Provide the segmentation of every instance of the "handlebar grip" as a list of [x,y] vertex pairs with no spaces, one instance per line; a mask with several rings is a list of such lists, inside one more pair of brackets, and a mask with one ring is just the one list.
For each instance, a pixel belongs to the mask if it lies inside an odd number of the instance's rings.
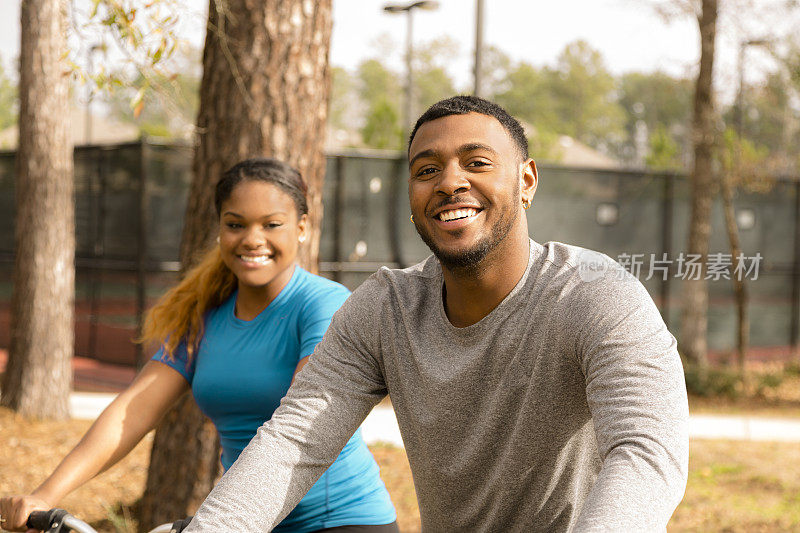
[[43,531],[50,529],[52,524],[59,522],[68,514],[66,510],[55,508],[48,511],[35,511],[31,512],[26,522],[27,527]]
[[183,519],[175,521],[172,526],[171,533],[181,533],[189,524],[193,518],[193,516],[190,516]]

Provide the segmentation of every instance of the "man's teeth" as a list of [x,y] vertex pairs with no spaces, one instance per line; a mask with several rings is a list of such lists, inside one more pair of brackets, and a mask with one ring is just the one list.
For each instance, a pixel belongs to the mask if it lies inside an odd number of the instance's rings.
[[449,221],[462,218],[474,216],[478,213],[477,209],[471,208],[461,209],[451,210],[445,211],[439,214],[439,219],[443,221]]
[[266,255],[254,256],[248,256],[240,255],[239,258],[245,262],[260,264],[266,264],[270,259],[270,257]]

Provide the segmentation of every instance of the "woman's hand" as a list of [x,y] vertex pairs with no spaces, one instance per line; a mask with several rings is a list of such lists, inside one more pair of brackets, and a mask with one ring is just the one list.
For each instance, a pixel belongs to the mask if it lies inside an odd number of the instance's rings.
[[118,462],[156,425],[167,410],[189,387],[185,378],[175,370],[160,362],[150,361],[144,367],[132,384],[115,399],[101,414],[74,449],[64,458],[53,473],[29,496],[14,496],[0,499],[0,515],[5,521],[0,524],[0,528],[12,531],[32,531],[24,526],[31,511],[50,509],[65,496],[95,476]]
[[0,516],[5,521],[0,523],[0,529],[19,532],[35,532],[38,530],[29,529],[26,524],[28,516],[34,511],[49,511],[53,506],[49,502],[31,495],[21,496],[15,496],[0,498]]

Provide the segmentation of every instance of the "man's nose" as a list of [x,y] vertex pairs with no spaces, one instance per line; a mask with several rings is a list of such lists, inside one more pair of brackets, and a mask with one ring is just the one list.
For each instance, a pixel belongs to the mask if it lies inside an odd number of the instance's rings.
[[452,196],[458,193],[465,192],[469,190],[471,186],[466,172],[457,164],[453,163],[445,166],[440,174],[436,187],[436,191],[448,196]]

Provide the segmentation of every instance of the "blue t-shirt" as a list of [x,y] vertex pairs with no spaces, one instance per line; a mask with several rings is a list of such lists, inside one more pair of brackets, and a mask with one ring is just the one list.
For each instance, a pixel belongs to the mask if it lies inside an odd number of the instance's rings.
[[[204,334],[195,356],[189,364],[185,345],[180,345],[170,360],[161,350],[152,358],[173,368],[187,379],[199,407],[213,422],[219,432],[222,450],[221,461],[225,471],[231,466],[262,424],[270,418],[288,389],[298,362],[312,352],[328,327],[332,316],[350,294],[344,286],[295,267],[291,280],[276,298],[254,320],[244,321],[234,315],[236,292],[221,305],[206,314]],[[345,446],[337,459],[313,486],[297,506],[274,531],[306,532],[344,525],[372,525],[392,523],[396,518],[395,510],[379,474],[379,468],[364,442],[359,429]]]

